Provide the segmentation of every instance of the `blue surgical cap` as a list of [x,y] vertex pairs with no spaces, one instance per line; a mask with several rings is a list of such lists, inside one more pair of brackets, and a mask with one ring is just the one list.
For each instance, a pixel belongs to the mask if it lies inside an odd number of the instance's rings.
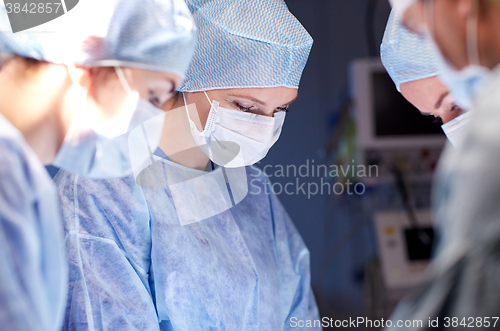
[[249,1],[233,0],[187,0],[188,7],[193,14],[198,30],[198,42],[194,57],[188,69],[185,80],[179,90],[191,92],[218,89],[278,87],[298,88],[302,72],[306,64],[313,42],[312,38],[296,18],[291,14],[283,0],[253,0]]
[[424,37],[412,32],[402,25],[402,21],[393,10],[390,15],[381,46],[381,56],[383,64],[400,92],[400,84],[439,75],[440,73],[437,56],[430,40]]
[[19,32],[13,34],[4,4],[0,5],[0,52],[17,55],[42,61],[61,64],[72,63],[88,67],[103,66],[123,66],[156,71],[174,73],[183,78],[194,51],[196,42],[196,29],[192,16],[183,0],[84,0],[77,4],[75,8],[55,20],[64,27],[54,31],[42,32],[40,27]]

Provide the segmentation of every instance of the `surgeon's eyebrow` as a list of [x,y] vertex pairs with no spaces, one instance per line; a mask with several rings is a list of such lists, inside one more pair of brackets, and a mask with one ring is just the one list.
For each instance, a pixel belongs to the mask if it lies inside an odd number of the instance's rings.
[[451,92],[447,91],[441,95],[436,103],[434,107],[435,109],[439,109],[441,106],[443,102],[443,101],[450,93]]
[[259,104],[264,106],[266,105],[265,102],[264,102],[260,100],[250,96],[234,94],[227,95],[230,97],[244,98]]
[[[263,106],[266,106],[266,103],[260,100],[250,96],[233,94],[229,94],[228,96],[231,97],[244,98],[259,104]],[[284,105],[284,106],[288,106],[297,101],[298,97],[297,95],[296,97],[289,102]]]

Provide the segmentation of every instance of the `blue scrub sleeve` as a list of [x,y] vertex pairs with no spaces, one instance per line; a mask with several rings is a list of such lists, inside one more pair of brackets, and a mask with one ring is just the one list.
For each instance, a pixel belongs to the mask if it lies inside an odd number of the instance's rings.
[[8,139],[0,139],[0,329],[12,331],[29,331],[33,330],[48,331],[58,330],[61,319],[60,313],[65,292],[64,276],[66,269],[64,268],[59,225],[60,221],[56,195],[49,178],[40,163],[39,170],[27,159],[26,152],[16,143]]

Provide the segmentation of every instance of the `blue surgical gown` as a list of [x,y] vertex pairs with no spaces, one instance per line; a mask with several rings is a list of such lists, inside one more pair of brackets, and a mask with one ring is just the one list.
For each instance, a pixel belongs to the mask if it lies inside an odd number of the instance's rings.
[[[253,166],[243,169],[252,183],[252,192],[232,208],[205,220],[181,226],[174,206],[170,188],[140,188],[132,176],[120,179],[92,180],[61,171],[56,178],[62,204],[70,265],[70,289],[63,330],[271,330],[291,330],[290,318],[295,317],[299,320],[320,320],[310,284],[309,252],[292,222],[275,195],[271,194],[267,178]],[[184,168],[196,176],[201,175],[198,170]],[[173,165],[168,160],[160,166]]]
[[67,286],[67,265],[64,254],[61,220],[56,191],[47,172],[20,132],[4,117],[0,113],[0,329],[8,331],[30,331],[34,330],[47,331],[59,330],[62,322]]

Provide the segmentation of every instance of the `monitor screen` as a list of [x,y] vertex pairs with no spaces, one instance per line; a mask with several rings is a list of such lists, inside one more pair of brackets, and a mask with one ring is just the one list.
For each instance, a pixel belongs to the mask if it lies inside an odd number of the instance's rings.
[[393,82],[389,75],[385,72],[372,72],[372,81],[375,113],[374,130],[376,137],[382,137],[401,136],[444,135],[440,125],[443,123],[432,116],[427,116],[423,115],[397,91]]

